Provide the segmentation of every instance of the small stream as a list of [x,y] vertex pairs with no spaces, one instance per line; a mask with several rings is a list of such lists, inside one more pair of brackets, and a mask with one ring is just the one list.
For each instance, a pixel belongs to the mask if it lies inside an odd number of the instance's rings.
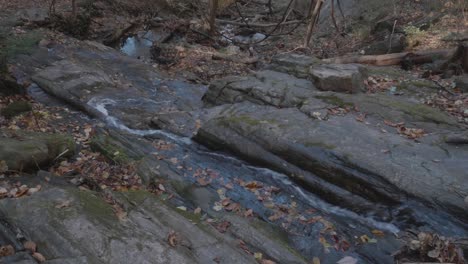
[[[335,226],[337,233],[344,234],[350,241],[364,234],[372,235],[371,230],[378,230],[386,232],[388,237],[378,239],[384,244],[377,249],[366,248],[361,252],[354,254],[363,254],[369,263],[382,256],[389,257],[388,250],[395,250],[394,237],[402,231],[409,229],[439,233],[445,236],[468,237],[468,224],[460,221],[447,213],[430,207],[417,200],[410,198],[396,206],[389,206],[375,205],[375,210],[359,214],[349,209],[331,204],[315,194],[308,191],[290,179],[287,175],[273,171],[269,169],[255,166],[228,153],[213,151],[187,137],[183,137],[162,130],[148,129],[135,129],[126,125],[116,116],[123,101],[126,107],[135,108],[138,114],[138,110],[149,108],[148,112],[155,112],[161,104],[169,104],[174,101],[158,100],[152,97],[140,99],[128,97],[121,100],[104,97],[93,97],[87,102],[87,106],[94,115],[104,121],[108,127],[118,130],[128,135],[128,139],[137,141],[143,144],[142,150],[150,156],[157,152],[152,143],[163,140],[174,147],[164,150],[158,150],[158,155],[179,160],[177,164],[164,161],[171,171],[184,176],[184,180],[197,187],[197,179],[193,173],[198,170],[215,172],[218,176],[205,187],[215,194],[221,189],[224,189],[226,196],[239,203],[244,208],[250,208],[262,219],[284,230],[281,221],[269,220],[272,213],[271,208],[267,208],[263,202],[259,200],[256,194],[236,184],[230,189],[225,189],[226,183],[259,181],[265,186],[271,186],[280,190],[277,194],[271,196],[271,203],[275,205],[282,205],[290,207],[293,203],[298,212],[316,211],[313,213],[307,213],[307,217],[319,216],[325,218]],[[321,246],[317,238],[323,234],[320,225],[304,225],[295,220],[288,227],[288,233],[294,234],[291,243],[294,248],[299,248],[305,256],[313,256]],[[132,57],[145,57],[145,53],[149,54],[150,39],[157,39],[154,35],[143,34],[126,39],[121,51]],[[28,90],[29,94],[37,101],[49,106],[64,106],[63,102],[46,94],[37,85],[32,84]],[[174,81],[170,86],[177,93],[184,93],[183,87],[178,87]],[[212,204],[206,204],[204,211],[211,210]],[[193,202],[194,207],[201,205],[189,200],[187,204]],[[385,260],[380,263],[391,263]],[[186,104],[182,100],[179,104]]]
[[[329,204],[316,195],[305,190],[289,179],[286,175],[264,168],[253,166],[231,155],[224,153],[214,152],[198,144],[187,137],[183,137],[167,132],[160,130],[143,130],[131,129],[125,125],[117,118],[110,115],[106,107],[117,103],[111,99],[98,99],[94,98],[87,103],[100,112],[104,117],[108,125],[131,134],[143,137],[160,138],[177,145],[184,152],[174,155],[179,158],[191,151],[192,160],[197,156],[195,164],[207,164],[207,167],[217,171],[224,172],[223,175],[229,174],[228,169],[232,166],[243,169],[244,177],[254,180],[259,179],[266,183],[280,188],[290,194],[303,203],[313,208],[317,209],[333,218],[351,219],[360,224],[366,226],[396,234],[402,230],[409,229],[419,229],[439,233],[450,236],[459,236],[463,234],[468,235],[468,226],[454,219],[446,213],[434,210],[415,200],[409,200],[405,203],[395,208],[389,208],[392,219],[379,219],[379,217],[371,212],[367,215],[360,215],[350,210]],[[351,223],[350,227],[355,228]],[[248,171],[248,175],[245,175],[246,171]]]

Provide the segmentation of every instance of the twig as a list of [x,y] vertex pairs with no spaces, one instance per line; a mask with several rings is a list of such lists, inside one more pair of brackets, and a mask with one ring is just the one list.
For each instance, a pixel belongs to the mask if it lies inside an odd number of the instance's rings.
[[279,24],[280,25],[288,25],[300,23],[303,21],[301,20],[296,20],[284,22],[276,23],[265,24],[259,23],[253,23],[247,24],[243,22],[232,21],[228,20],[216,19],[217,22],[224,24],[228,24],[242,26],[248,25],[250,27],[275,27]]
[[53,161],[55,161],[62,157],[64,155],[69,152],[69,149],[66,149],[66,150],[59,154]]
[[397,20],[395,20],[393,25],[392,32],[390,37],[389,48],[387,52],[388,55],[391,51],[393,38],[395,30],[396,24],[397,24]]

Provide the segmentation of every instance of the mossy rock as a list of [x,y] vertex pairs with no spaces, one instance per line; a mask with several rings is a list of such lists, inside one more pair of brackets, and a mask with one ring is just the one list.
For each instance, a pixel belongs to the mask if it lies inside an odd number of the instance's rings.
[[124,148],[114,139],[109,135],[101,133],[93,137],[91,141],[91,145],[92,150],[100,153],[113,162],[117,164],[127,164],[134,160],[128,156]]
[[9,80],[5,78],[6,79],[0,79],[0,96],[6,96],[19,94],[23,94],[26,92],[25,91],[24,87],[18,84],[14,81],[13,80]]
[[343,99],[335,95],[319,95],[315,96],[315,98],[320,99],[325,102],[339,107],[342,108],[350,107],[354,107],[354,105],[353,103],[344,101]]
[[8,137],[0,137],[0,160],[5,161],[9,169],[15,171],[35,171],[49,166],[60,157],[65,158],[73,156],[75,154],[76,148],[74,140],[70,136],[59,134],[49,134],[33,132],[16,131],[13,136],[12,133],[5,131],[0,131],[2,135],[4,134]]
[[28,112],[32,111],[32,107],[30,103],[25,101],[17,101],[10,104],[6,107],[1,110],[1,115],[9,119],[22,114]]

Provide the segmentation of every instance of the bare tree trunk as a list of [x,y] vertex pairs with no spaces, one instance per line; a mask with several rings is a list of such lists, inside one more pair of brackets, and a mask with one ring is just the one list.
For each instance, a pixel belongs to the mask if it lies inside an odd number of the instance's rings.
[[51,0],[49,7],[49,15],[51,15],[55,14],[56,10],[55,11],[56,0]]
[[[314,8],[312,13],[310,17],[310,20],[306,36],[304,44],[304,47],[309,47],[313,32],[314,29],[318,19],[319,14],[322,7],[323,3],[324,0],[316,0],[315,4],[315,8]],[[311,9],[309,10],[312,10],[313,2],[313,0],[312,0],[311,5]]]
[[77,15],[77,13],[76,0],[72,0],[72,19],[75,19]]
[[214,35],[215,29],[216,16],[218,8],[218,0],[210,0],[209,3],[209,26],[210,34]]

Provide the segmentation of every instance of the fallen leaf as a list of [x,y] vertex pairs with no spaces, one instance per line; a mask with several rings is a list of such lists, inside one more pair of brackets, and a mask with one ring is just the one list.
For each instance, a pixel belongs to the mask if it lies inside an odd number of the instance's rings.
[[42,185],[37,185],[37,186],[33,188],[29,188],[27,192],[28,195],[31,195],[40,191],[42,187],[40,186]]
[[359,261],[357,259],[349,256],[347,256],[343,258],[336,263],[338,264],[355,264]]
[[34,253],[37,251],[37,247],[36,243],[35,243],[32,241],[25,241],[23,244],[24,248],[29,251],[29,252]]
[[385,235],[383,231],[379,230],[372,230],[372,232],[375,236],[379,237],[383,237]]
[[38,261],[40,263],[45,262],[46,260],[46,258],[40,253],[36,252],[32,254],[32,257]]
[[66,208],[70,207],[71,202],[70,200],[66,200],[64,201],[63,201],[56,205],[55,208],[59,209]]
[[231,225],[232,224],[228,221],[224,221],[219,224],[215,226],[217,230],[221,233],[225,233]]
[[187,208],[184,206],[179,206],[176,208],[182,211],[187,211]]
[[0,249],[0,257],[10,256],[15,254],[15,250],[12,245],[7,245],[5,246],[1,246]]
[[8,171],[8,166],[6,162],[7,161],[1,160],[0,161],[0,173],[4,173]]
[[200,186],[206,186],[210,184],[211,183],[211,179],[207,180],[206,178],[202,177],[200,178],[198,178],[197,181]]
[[170,232],[167,238],[168,242],[168,243],[171,247],[175,247],[177,244],[177,236],[175,232],[176,231],[170,231]]
[[201,209],[202,208],[198,207],[194,210],[194,214],[200,214],[201,213]]
[[257,260],[261,260],[263,258],[263,254],[260,252],[255,252],[254,254],[254,258]]
[[277,263],[271,260],[263,259],[260,261],[260,264],[275,264]]
[[4,198],[3,197],[7,196],[8,192],[8,190],[6,188],[0,187],[0,198]]
[[313,264],[321,264],[320,259],[318,257],[314,257],[313,260]]
[[252,182],[248,182],[247,185],[246,183],[244,187],[250,189],[259,189],[263,187],[262,184],[256,181],[250,181]]
[[253,210],[252,209],[248,209],[248,210],[244,212],[244,217],[249,217],[253,216]]

